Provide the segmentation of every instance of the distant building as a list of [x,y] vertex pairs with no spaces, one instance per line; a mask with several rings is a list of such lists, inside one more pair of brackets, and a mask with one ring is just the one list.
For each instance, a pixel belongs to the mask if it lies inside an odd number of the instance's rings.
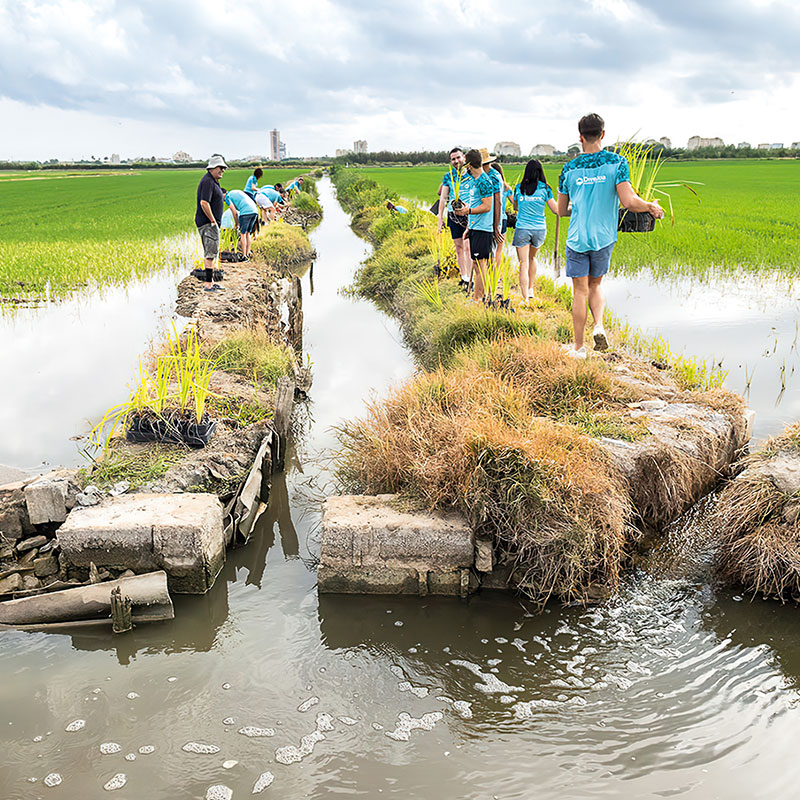
[[751,149],[752,145],[748,142],[741,142],[737,144],[737,149]]
[[495,143],[494,150],[495,154],[498,155],[520,157],[521,155],[521,149],[518,143],[507,141],[503,141]]
[[717,148],[724,147],[724,141],[718,137],[714,137],[706,138],[698,136],[693,136],[688,139],[687,148],[689,150],[693,150],[701,148]]
[[575,155],[581,153],[581,147],[580,143],[573,143],[568,147],[567,152],[568,155]]
[[555,155],[556,151],[555,147],[549,144],[536,144],[531,150],[529,156],[551,156]]
[[110,163],[115,164],[120,164],[120,155],[118,154],[112,154],[110,158]]
[[280,156],[280,159],[284,159],[287,158],[287,146],[285,142],[281,141],[280,144],[279,152]]
[[193,161],[190,155],[184,151],[177,151],[173,156],[173,160],[177,163],[185,163]]
[[666,137],[661,137],[658,141],[664,148],[668,149],[672,149],[672,143],[670,138],[665,136]]
[[354,151],[347,149],[336,149],[335,154],[336,157],[344,157],[351,154]]
[[784,148],[784,144],[782,143],[772,143],[768,146],[770,150],[779,150]]
[[769,143],[760,143],[756,146],[758,150],[768,150],[771,148],[770,147]]
[[280,160],[281,156],[280,152],[281,150],[281,144],[280,133],[278,129],[274,129],[269,132],[269,145],[270,159],[274,161]]
[[800,141],[796,141],[798,142],[793,142],[791,145],[791,149],[794,150],[800,150]]
[[356,140],[354,143],[352,152],[356,154],[366,154],[368,145],[366,140]]

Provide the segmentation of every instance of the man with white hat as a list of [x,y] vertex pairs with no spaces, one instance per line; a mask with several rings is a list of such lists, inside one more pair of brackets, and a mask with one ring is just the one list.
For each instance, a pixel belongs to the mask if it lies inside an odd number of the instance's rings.
[[213,282],[214,263],[219,255],[220,237],[220,228],[224,205],[224,190],[220,186],[219,182],[227,166],[220,154],[214,154],[208,162],[207,171],[198,185],[195,221],[204,248],[205,281]]

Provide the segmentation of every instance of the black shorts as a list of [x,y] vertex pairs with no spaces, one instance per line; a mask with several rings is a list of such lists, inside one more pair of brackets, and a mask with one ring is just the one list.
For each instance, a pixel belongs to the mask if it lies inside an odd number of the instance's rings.
[[473,260],[477,261],[491,259],[494,241],[493,231],[470,230],[468,240],[470,253]]
[[[463,235],[466,230],[466,223],[462,225],[452,219],[454,215],[452,213],[448,213],[447,220],[447,225],[451,233],[451,235],[454,240],[463,238]],[[465,221],[466,217],[464,217]]]

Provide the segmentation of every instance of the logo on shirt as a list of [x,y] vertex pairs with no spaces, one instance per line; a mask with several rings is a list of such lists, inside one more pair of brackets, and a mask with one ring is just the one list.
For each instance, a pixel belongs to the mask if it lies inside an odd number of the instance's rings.
[[588,184],[593,184],[604,183],[607,179],[607,175],[600,175],[596,176],[576,177],[576,184],[580,186]]

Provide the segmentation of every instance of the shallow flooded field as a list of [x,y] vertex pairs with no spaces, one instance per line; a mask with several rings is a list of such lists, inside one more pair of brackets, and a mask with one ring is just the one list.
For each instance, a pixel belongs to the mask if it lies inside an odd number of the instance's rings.
[[[315,365],[311,401],[299,414],[300,430],[284,480],[275,479],[270,505],[251,544],[232,553],[214,589],[205,597],[177,597],[176,619],[117,637],[87,629],[66,636],[0,631],[0,796],[9,798],[146,797],[154,800],[239,797],[326,798],[332,795],[438,799],[638,797],[792,797],[800,774],[793,755],[799,724],[800,654],[796,646],[796,609],[710,589],[702,519],[692,514],[672,529],[647,569],[631,575],[618,599],[599,607],[563,609],[554,604],[541,615],[514,596],[488,591],[470,599],[317,596],[315,569],[322,498],[332,491],[328,456],[336,441],[330,426],[360,413],[365,398],[407,378],[415,370],[396,323],[370,304],[340,295],[367,248],[351,231],[327,181],[319,184],[326,217],[311,237],[320,257],[304,280],[305,344]],[[758,363],[749,398],[758,411],[759,436],[775,431],[792,415],[791,384],[776,411],[774,380],[762,390],[775,358],[793,359],[790,303],[768,298],[735,300],[735,315],[713,316],[721,302],[682,288],[613,279],[609,283],[609,304],[619,315],[667,334],[674,349],[725,359],[733,390],[739,390],[738,355],[751,353]],[[775,326],[778,333],[773,355],[765,356]],[[58,446],[61,430],[42,437]]]

